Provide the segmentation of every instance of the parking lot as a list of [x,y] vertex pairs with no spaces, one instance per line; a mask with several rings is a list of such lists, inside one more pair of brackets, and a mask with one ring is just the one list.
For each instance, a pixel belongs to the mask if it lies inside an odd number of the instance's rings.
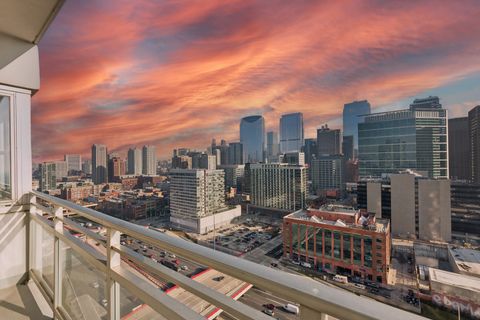
[[230,253],[238,256],[251,251],[269,241],[279,233],[279,228],[270,226],[266,224],[260,223],[245,222],[241,224],[228,227],[214,233],[210,233],[204,236],[200,236],[198,239],[200,244],[205,244],[211,247],[213,247],[215,240],[215,247],[219,249],[223,248]]

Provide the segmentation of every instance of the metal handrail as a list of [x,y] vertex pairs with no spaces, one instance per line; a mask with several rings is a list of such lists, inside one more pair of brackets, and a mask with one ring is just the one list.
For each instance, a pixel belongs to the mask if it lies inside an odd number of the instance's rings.
[[303,276],[291,274],[255,263],[201,246],[179,238],[170,236],[99,212],[56,197],[33,191],[32,195],[58,206],[65,208],[105,227],[113,229],[132,237],[168,251],[214,269],[238,279],[251,283],[255,286],[286,299],[300,304],[302,309],[313,311],[319,314],[327,314],[340,319],[386,319],[399,320],[424,318],[409,312],[395,308],[368,298],[358,296],[342,289],[331,287]]

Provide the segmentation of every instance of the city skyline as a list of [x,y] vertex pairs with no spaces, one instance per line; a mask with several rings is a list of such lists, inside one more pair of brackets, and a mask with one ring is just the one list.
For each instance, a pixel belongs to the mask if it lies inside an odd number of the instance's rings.
[[475,32],[480,25],[477,18],[480,8],[475,2],[449,3],[439,7],[430,2],[388,4],[381,7],[376,3],[325,4],[299,3],[283,4],[275,15],[267,14],[276,3],[228,2],[210,2],[206,5],[165,2],[161,4],[137,2],[133,3],[87,2],[67,2],[40,45],[42,89],[33,99],[33,153],[35,161],[51,160],[67,153],[87,155],[92,143],[104,143],[112,150],[125,150],[136,144],[156,145],[159,158],[166,158],[173,148],[188,145],[195,148],[206,146],[212,137],[221,136],[228,141],[238,140],[238,119],[253,114],[262,114],[266,120],[266,131],[277,130],[279,116],[284,113],[303,112],[305,120],[305,137],[313,137],[315,128],[327,121],[332,128],[341,128],[342,105],[351,101],[368,99],[374,112],[404,108],[414,98],[438,94],[451,117],[461,116],[480,102],[480,93],[474,88],[480,77],[479,35]]

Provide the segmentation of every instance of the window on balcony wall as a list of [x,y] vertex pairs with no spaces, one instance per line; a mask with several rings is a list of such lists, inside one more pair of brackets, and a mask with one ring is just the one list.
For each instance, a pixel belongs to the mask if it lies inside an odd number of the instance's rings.
[[6,96],[0,96],[0,200],[6,200],[11,199],[12,186],[11,185],[11,158],[10,150],[11,152],[10,143],[10,97]]

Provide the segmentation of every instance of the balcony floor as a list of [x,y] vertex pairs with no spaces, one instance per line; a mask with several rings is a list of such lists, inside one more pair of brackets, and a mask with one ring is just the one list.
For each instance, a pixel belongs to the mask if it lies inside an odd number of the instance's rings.
[[26,285],[19,285],[0,290],[0,319],[19,320],[29,319],[40,320],[46,320],[51,318],[43,316],[34,298],[29,289]]

